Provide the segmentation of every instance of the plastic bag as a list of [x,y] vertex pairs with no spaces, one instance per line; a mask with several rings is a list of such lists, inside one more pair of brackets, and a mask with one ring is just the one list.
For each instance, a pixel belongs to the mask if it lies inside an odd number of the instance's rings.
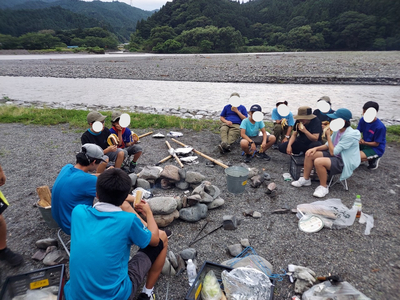
[[201,299],[204,300],[220,300],[222,296],[222,291],[219,284],[217,279],[212,269],[206,275],[204,278],[203,282],[203,286],[201,292]]
[[135,188],[132,192],[132,194],[135,198],[136,194],[136,191],[140,190],[141,192],[142,190],[142,198],[147,199],[147,198],[151,198],[153,196],[151,192],[140,187],[137,187],[139,188]]
[[[355,220],[357,211],[354,209],[350,209],[343,205],[340,199],[328,199],[326,200],[313,202],[309,204],[301,204],[297,206],[297,209],[301,211],[304,214],[310,214],[317,215],[323,219],[325,227],[336,229],[341,229],[353,225]],[[298,218],[301,218],[301,214],[297,214]]]
[[372,300],[356,289],[350,284],[346,281],[337,283],[334,286],[330,281],[326,281],[319,284],[313,286],[302,295],[302,300],[329,300],[333,299],[348,300]]
[[370,234],[370,230],[374,227],[374,222],[373,215],[368,215],[361,212],[361,217],[360,215],[359,223],[363,224],[366,223],[366,228],[364,233],[365,235],[369,235]]
[[42,289],[32,290],[27,290],[26,294],[17,296],[12,298],[12,300],[57,300],[58,287],[54,286],[50,286],[50,287]]
[[272,284],[268,276],[262,272],[256,269],[250,268],[241,267],[228,272],[225,269],[221,274],[225,292],[228,300],[265,300],[270,298],[271,288]]

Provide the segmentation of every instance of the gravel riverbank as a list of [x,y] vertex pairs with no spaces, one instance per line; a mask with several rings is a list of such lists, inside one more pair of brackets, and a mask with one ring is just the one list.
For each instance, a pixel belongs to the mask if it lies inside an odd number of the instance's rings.
[[[71,78],[103,78],[178,81],[225,82],[260,83],[339,84],[363,84],[396,85],[400,84],[400,52],[395,50],[390,52],[313,52],[238,54],[155,55],[135,54],[108,54],[102,55],[72,54],[49,54],[39,55],[34,59],[27,61],[24,55],[14,55],[13,59],[5,59],[5,55],[0,55],[0,76],[50,77]],[[0,52],[10,57],[10,51]],[[44,59],[38,59],[41,55]]]
[[[243,238],[248,238],[255,251],[273,264],[275,273],[282,273],[288,264],[307,266],[314,270],[318,275],[337,274],[372,299],[398,300],[400,276],[400,230],[398,221],[400,214],[398,196],[400,192],[398,146],[389,145],[378,169],[371,172],[362,164],[348,181],[350,190],[345,192],[341,185],[335,185],[327,198],[339,198],[347,207],[351,206],[357,194],[361,195],[364,212],[374,216],[375,226],[368,237],[364,235],[365,226],[355,222],[350,228],[339,230],[324,229],[317,233],[307,234],[299,230],[296,216],[292,214],[270,214],[273,210],[284,208],[294,208],[299,204],[315,201],[312,195],[317,183],[298,189],[283,181],[282,174],[288,171],[290,158],[276,151],[268,150],[273,159],[268,163],[255,158],[249,166],[268,172],[278,187],[278,196],[272,199],[267,195],[265,186],[255,189],[247,185],[244,194],[235,195],[227,192],[224,168],[217,166],[212,168],[206,165],[207,161],[200,156],[198,165],[185,166],[185,170],[196,170],[221,189],[225,205],[208,213],[209,231],[220,224],[224,215],[235,215],[243,220],[237,230],[227,231],[220,229],[192,246],[197,250],[197,263],[199,268],[206,260],[219,263],[230,258],[226,251],[226,246],[237,243]],[[27,126],[19,124],[0,124],[0,133],[4,140],[0,148],[1,164],[7,176],[7,183],[1,188],[11,205],[4,213],[8,228],[8,244],[10,248],[21,253],[26,261],[21,267],[12,268],[0,261],[1,278],[2,284],[7,276],[15,275],[44,267],[43,263],[34,261],[30,258],[36,251],[35,242],[40,239],[56,236],[56,230],[48,228],[34,205],[38,199],[36,188],[42,185],[52,186],[59,171],[64,165],[75,161],[75,153],[79,150],[81,132],[66,125],[52,126]],[[242,159],[238,144],[230,154],[223,156],[216,149],[220,136],[206,131],[198,132],[183,130],[181,141],[212,157],[220,159],[227,165],[239,165]],[[174,232],[169,242],[169,249],[176,254],[186,248],[206,220],[191,224],[176,219],[168,228]],[[155,288],[157,299],[165,299],[168,285],[169,299],[184,299],[189,287],[186,274],[172,277],[162,276]],[[144,152],[138,166],[152,165],[168,155],[165,141],[148,136],[142,139]],[[283,300],[294,294],[294,286],[286,278],[275,286],[275,300]],[[154,195],[181,195],[183,191],[153,189]],[[262,215],[259,220],[241,215],[247,209],[259,211]],[[179,147],[168,138],[172,147]],[[165,135],[170,129],[159,131]],[[138,134],[147,132],[139,129]],[[168,163],[176,165],[171,159]]]

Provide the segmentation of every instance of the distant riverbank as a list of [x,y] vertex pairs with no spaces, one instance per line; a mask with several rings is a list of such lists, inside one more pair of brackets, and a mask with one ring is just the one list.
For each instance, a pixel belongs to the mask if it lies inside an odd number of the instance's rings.
[[178,81],[252,83],[284,83],[309,84],[400,85],[400,51],[372,52],[308,52],[220,54],[170,55],[127,53],[98,55],[80,54],[54,54],[28,55],[24,52],[20,55],[0,51],[0,76],[46,77],[69,78],[97,78]]

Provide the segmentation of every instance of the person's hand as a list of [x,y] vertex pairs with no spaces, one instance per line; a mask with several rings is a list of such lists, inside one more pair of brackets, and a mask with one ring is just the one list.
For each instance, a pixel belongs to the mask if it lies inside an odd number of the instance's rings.
[[266,150],[267,145],[266,142],[263,142],[261,145],[261,147],[264,151],[263,152],[267,151]]
[[282,143],[284,143],[288,141],[288,140],[285,136],[282,140]]
[[107,153],[110,152],[116,152],[117,150],[117,146],[115,145],[113,145],[106,148],[107,149]]
[[305,156],[312,156],[316,153],[316,149],[314,148],[310,148],[312,149],[307,150],[305,154]]
[[225,125],[231,126],[233,124],[231,123],[233,122],[229,121],[224,122],[227,124]]
[[6,181],[6,177],[3,171],[4,170],[0,170],[0,186],[4,185]]
[[256,144],[253,142],[251,145],[250,150],[251,148],[251,152],[254,152],[256,149]]
[[299,279],[301,279],[307,282],[312,285],[316,280],[315,276],[316,276],[315,272],[312,270],[306,267],[294,265],[289,264],[288,267],[289,272],[293,272],[293,277]]
[[122,131],[122,127],[118,124],[116,124],[114,125],[115,129],[117,129],[118,131]]
[[[136,143],[138,142],[138,136],[134,135],[132,137],[133,142]],[[132,142],[132,144],[133,144],[133,143]]]
[[151,209],[149,205],[145,200],[141,199],[141,202],[135,205],[134,207],[136,211],[142,214],[143,214],[146,218],[149,213],[152,213]]
[[330,139],[331,137],[331,133],[332,133],[330,129],[329,129],[325,131],[325,135],[327,139]]
[[363,145],[365,142],[362,138],[361,138],[359,142],[359,144]]
[[308,131],[307,130],[303,123],[300,122],[297,127],[298,130],[304,133],[304,132]]
[[286,153],[290,155],[292,154],[292,147],[289,145],[287,145]]
[[232,106],[231,109],[233,112],[238,113],[239,111],[237,107]]

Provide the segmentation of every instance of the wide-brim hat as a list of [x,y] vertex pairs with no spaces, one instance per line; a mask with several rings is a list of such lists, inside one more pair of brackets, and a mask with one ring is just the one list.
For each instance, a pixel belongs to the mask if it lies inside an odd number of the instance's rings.
[[298,114],[292,117],[297,120],[301,119],[310,120],[315,118],[316,116],[312,114],[312,108],[307,106],[303,106],[298,108]]

